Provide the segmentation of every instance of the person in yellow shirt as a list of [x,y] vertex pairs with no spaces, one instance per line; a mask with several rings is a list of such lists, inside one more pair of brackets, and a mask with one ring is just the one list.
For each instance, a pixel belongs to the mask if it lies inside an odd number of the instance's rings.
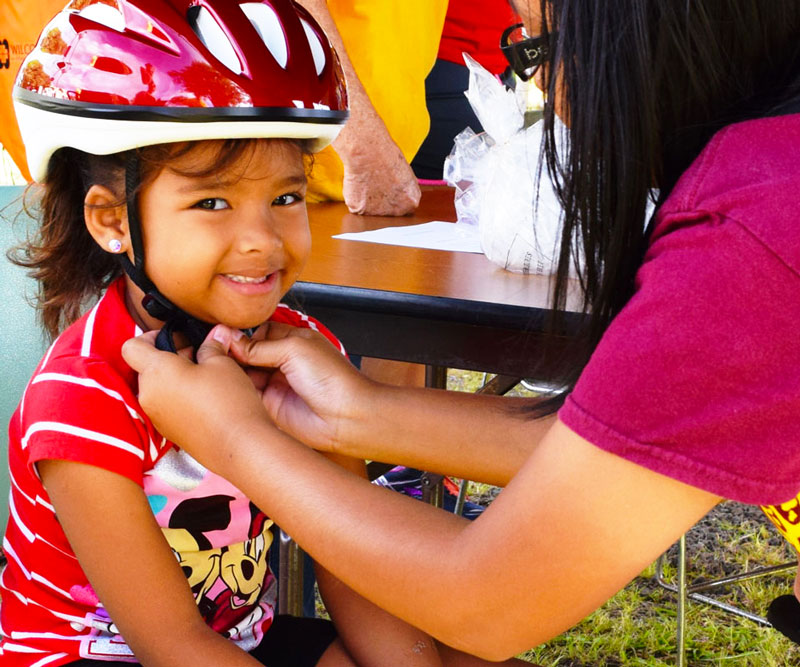
[[[435,61],[448,0],[410,0],[400,3],[382,0],[299,0],[328,34],[340,57],[346,75],[350,99],[351,118],[334,145],[316,157],[309,190],[309,201],[343,200],[352,212],[369,215],[403,215],[416,209],[420,195],[418,184],[409,164],[428,131],[429,124],[425,100],[424,80]],[[11,89],[21,61],[33,48],[42,25],[64,7],[66,0],[7,0],[0,5],[0,142],[26,177],[30,178],[11,103]]]

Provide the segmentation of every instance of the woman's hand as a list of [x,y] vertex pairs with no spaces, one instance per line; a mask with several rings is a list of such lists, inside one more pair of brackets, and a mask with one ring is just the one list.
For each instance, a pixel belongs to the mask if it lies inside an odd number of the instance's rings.
[[[251,422],[271,419],[284,431],[309,445],[322,450],[335,451],[343,433],[345,423],[358,420],[378,387],[359,373],[324,337],[313,331],[270,322],[252,340],[221,324],[214,328],[197,353],[197,365],[177,355],[157,351],[154,347],[154,337],[151,333],[126,342],[122,352],[126,362],[139,372],[139,401],[163,435],[194,453],[206,443],[229,438],[232,428],[241,436]],[[200,459],[207,463],[207,456],[201,454]]]
[[122,352],[126,362],[139,373],[139,401],[162,435],[194,454],[199,451],[201,460],[212,469],[219,469],[212,457],[224,455],[225,448],[219,443],[243,437],[253,423],[270,423],[261,401],[261,395],[243,369],[227,355],[232,339],[231,330],[227,329],[219,333],[216,328],[198,351],[196,364],[182,356],[157,350],[154,345],[156,331],[125,342]]
[[[380,386],[359,373],[323,336],[311,330],[270,322],[264,336],[251,338],[241,337],[230,341],[230,355],[244,367],[274,369],[263,390],[262,399],[270,417],[284,431],[314,448],[326,451],[334,451],[346,436],[345,431],[348,423],[354,423],[370,412],[369,400],[377,395]],[[227,336],[231,330],[217,326],[220,335]]]

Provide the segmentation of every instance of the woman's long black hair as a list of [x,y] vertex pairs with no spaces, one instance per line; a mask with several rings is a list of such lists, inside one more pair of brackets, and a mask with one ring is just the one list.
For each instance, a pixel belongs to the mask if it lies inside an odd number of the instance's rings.
[[[545,161],[565,210],[564,230],[553,294],[556,328],[566,301],[569,266],[581,245],[581,282],[586,316],[560,380],[571,389],[607,327],[633,294],[635,274],[642,262],[647,242],[645,223],[647,201],[653,188],[659,188],[661,202],[717,130],[731,123],[780,112],[780,107],[800,95],[800,2],[796,0],[528,0],[532,4],[541,2],[542,33],[550,37],[551,59],[543,74],[548,102],[545,107]],[[558,111],[569,126],[569,145],[563,146],[553,124]],[[547,403],[550,411],[562,403],[564,394]]]

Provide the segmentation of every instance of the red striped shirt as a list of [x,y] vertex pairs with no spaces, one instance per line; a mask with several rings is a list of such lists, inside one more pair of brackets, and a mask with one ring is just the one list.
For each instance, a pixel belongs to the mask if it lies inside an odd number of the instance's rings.
[[466,52],[493,74],[501,74],[509,64],[500,50],[500,38],[506,28],[521,21],[506,0],[450,0],[446,16],[438,54],[438,58],[464,66],[462,52]]
[[[35,462],[45,459],[60,459],[91,464],[127,477],[143,487],[160,526],[188,575],[194,595],[208,624],[247,650],[255,647],[271,623],[275,592],[274,578],[266,565],[271,522],[232,485],[210,472],[161,437],[138,404],[136,375],[122,359],[120,349],[125,340],[141,333],[124,306],[124,281],[115,282],[96,306],[57,339],[41,361],[25,391],[9,426],[10,512],[3,547],[9,560],[0,580],[2,603],[0,610],[0,660],[5,667],[57,666],[84,657],[103,660],[135,660],[94,594],[58,522],[47,493],[36,473]],[[239,583],[232,588],[219,571],[198,573],[188,566],[194,562],[214,563],[234,554],[253,563],[259,575],[245,591]],[[281,304],[271,320],[320,331],[343,352],[341,345],[320,323]],[[221,502],[226,525],[203,526],[204,517],[220,512],[185,512],[198,500]]]

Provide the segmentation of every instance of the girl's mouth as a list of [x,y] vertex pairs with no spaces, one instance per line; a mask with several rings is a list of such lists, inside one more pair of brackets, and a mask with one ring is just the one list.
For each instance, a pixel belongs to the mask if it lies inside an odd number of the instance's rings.
[[223,274],[225,278],[237,283],[244,284],[258,284],[263,283],[267,281],[271,274],[258,277],[250,277],[241,275],[231,274]]
[[279,270],[265,275],[255,276],[250,276],[239,274],[219,274],[219,276],[228,286],[236,292],[245,295],[263,295],[271,293],[272,291],[279,282]]

